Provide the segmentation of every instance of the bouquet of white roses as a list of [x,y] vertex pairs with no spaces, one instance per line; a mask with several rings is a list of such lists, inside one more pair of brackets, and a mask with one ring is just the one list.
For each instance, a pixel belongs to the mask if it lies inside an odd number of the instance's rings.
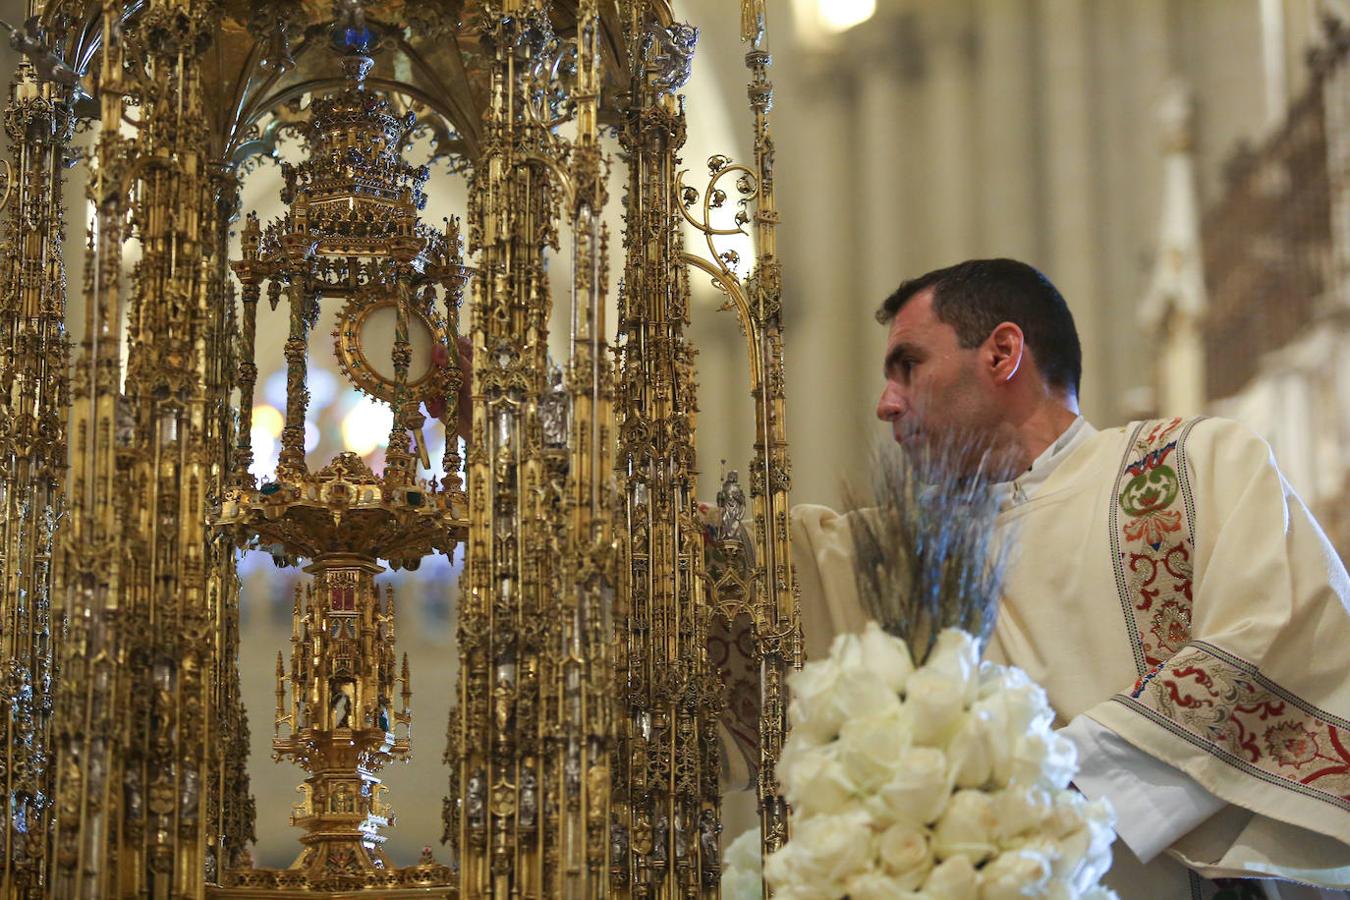
[[763,874],[777,897],[792,900],[925,898],[963,900],[1033,897],[1102,900],[1116,896],[1097,882],[1110,865],[1114,818],[1106,803],[1091,803],[1068,786],[1077,766],[1073,743],[1050,730],[1053,716],[1043,691],[1018,669],[981,662],[975,637],[957,629],[942,630],[922,667],[914,667],[907,645],[872,623],[862,635],[840,635],[827,658],[810,664],[790,677],[792,730],[777,769],[792,809],[791,841],[765,861]]

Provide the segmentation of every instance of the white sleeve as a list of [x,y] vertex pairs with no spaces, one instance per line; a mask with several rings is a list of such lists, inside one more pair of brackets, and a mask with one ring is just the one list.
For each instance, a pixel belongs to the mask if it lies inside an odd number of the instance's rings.
[[1118,836],[1145,865],[1168,847],[1228,805],[1183,772],[1134,747],[1114,732],[1084,715],[1078,715],[1060,732],[1077,745],[1080,768],[1073,781],[1079,791],[1093,801],[1105,796],[1116,810]]

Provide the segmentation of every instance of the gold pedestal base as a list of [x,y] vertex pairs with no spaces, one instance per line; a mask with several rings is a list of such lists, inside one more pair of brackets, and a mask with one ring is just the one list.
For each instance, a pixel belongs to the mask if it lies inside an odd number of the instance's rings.
[[227,871],[221,885],[208,887],[206,897],[211,898],[230,898],[234,900],[291,897],[300,894],[329,900],[391,898],[457,898],[458,894],[454,873],[449,867],[430,861],[429,853],[422,863],[411,867],[376,869],[359,874],[318,874],[297,868],[285,869],[236,869]]
[[230,898],[234,900],[264,900],[268,898],[282,898],[300,895],[328,900],[371,900],[376,897],[382,900],[393,900],[397,898],[433,898],[437,900],[450,900],[458,897],[457,889],[449,886],[377,887],[355,890],[341,890],[333,891],[304,887],[273,888],[267,887],[220,887],[212,886],[207,889],[207,898]]

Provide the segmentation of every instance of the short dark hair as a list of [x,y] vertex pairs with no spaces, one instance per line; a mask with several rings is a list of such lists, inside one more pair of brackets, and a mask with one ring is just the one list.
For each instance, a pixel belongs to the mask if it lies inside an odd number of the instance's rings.
[[1011,259],[973,259],[904,281],[876,312],[878,321],[887,325],[910,299],[929,288],[933,289],[933,309],[938,319],[954,328],[962,348],[978,347],[1002,321],[1018,325],[1043,377],[1051,386],[1078,394],[1082,369],[1080,340],[1067,302],[1047,277],[1030,265]]

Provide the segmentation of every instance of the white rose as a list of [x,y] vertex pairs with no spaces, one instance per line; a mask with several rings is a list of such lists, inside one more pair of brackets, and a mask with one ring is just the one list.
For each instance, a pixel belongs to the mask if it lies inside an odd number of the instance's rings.
[[1043,854],[1030,849],[1024,849],[1002,853],[983,867],[979,874],[979,900],[1010,900],[1043,894],[1051,878],[1051,863]]
[[1068,885],[1058,880],[1052,879],[1045,887],[1043,892],[1040,896],[1047,900],[1080,900],[1080,894]]
[[972,863],[962,855],[944,861],[934,868],[923,886],[921,895],[932,900],[975,900],[977,888],[977,873]]
[[914,672],[906,682],[905,706],[911,710],[914,727],[914,742],[921,745],[944,747],[964,716],[963,697],[963,686],[956,680],[932,668],[926,666]]
[[724,870],[720,880],[721,890],[721,897],[725,900],[761,900],[763,893],[762,875],[757,871],[748,871],[741,869],[728,867]]
[[741,833],[727,848],[723,856],[723,870],[720,882],[722,900],[761,900],[763,893],[761,865],[761,834],[758,827],[753,827]]
[[853,642],[843,644],[840,659],[831,658],[808,665],[787,678],[793,698],[788,709],[794,733],[799,733],[808,740],[817,743],[834,740],[844,722],[859,716],[880,714],[899,707],[899,696],[861,666],[861,651],[857,649],[857,639],[847,635]]
[[827,658],[806,663],[801,669],[789,675],[787,681],[790,693],[789,714],[792,736],[798,740],[819,743],[836,738],[839,722],[825,720],[826,708],[819,704],[819,698],[832,689],[841,676],[840,668],[834,659]]
[[1015,667],[1002,665],[987,661],[980,664],[978,695],[981,699],[1000,693],[1025,687],[1034,683],[1024,671]]
[[1028,734],[1019,739],[1014,746],[1009,781],[1009,785],[1039,785],[1058,791],[1065,789],[1077,771],[1077,748],[1070,739],[1056,733],[1050,732],[1043,734]]
[[891,779],[875,794],[864,798],[864,805],[880,825],[901,824],[924,826],[938,819],[943,813],[951,793],[945,757],[941,750],[929,747],[909,747],[899,752]]
[[1049,792],[1036,787],[1010,787],[993,794],[995,814],[997,822],[993,837],[1001,843],[1040,827],[1054,809],[1053,799]]
[[997,852],[993,837],[996,820],[992,798],[983,792],[962,789],[953,795],[934,832],[934,849],[938,858],[943,860],[956,856],[965,856],[976,866]]
[[[1085,827],[1053,842],[1055,850],[1046,854],[1052,861],[1052,873],[1056,880],[1072,886],[1085,886],[1095,883],[1106,868],[1099,869],[1100,859],[1090,855],[1092,839],[1090,829]],[[1109,858],[1106,862],[1109,868]]]
[[1087,818],[1089,801],[1083,795],[1072,789],[1068,789],[1056,793],[1053,797],[1053,806],[1042,825],[1042,829],[1048,834],[1054,837],[1063,837],[1079,829]]
[[926,831],[906,825],[896,824],[885,830],[878,839],[877,852],[883,867],[899,888],[913,891],[922,885],[933,865],[933,854]]
[[[1054,876],[1080,892],[1096,884],[1108,870],[1112,862],[1111,845],[1115,838],[1113,814],[1105,800],[1091,803],[1075,804],[1080,811],[1081,827],[1056,837],[1057,857],[1054,861]],[[1065,791],[1069,795],[1075,792]]]
[[784,847],[770,856],[764,863],[764,879],[776,890],[792,887],[799,891],[821,892],[819,896],[833,898],[843,895],[847,880],[869,869],[874,855],[873,839],[867,815],[859,811],[838,815],[804,816],[797,820],[792,838]]
[[723,856],[723,861],[726,868],[734,868],[758,874],[761,868],[761,834],[758,826],[747,829],[734,839],[727,848]]
[[923,667],[940,673],[955,682],[958,686],[963,705],[969,705],[976,697],[979,686],[979,647],[974,637],[968,633],[959,629],[949,628],[941,632]]
[[842,668],[857,668],[864,665],[864,660],[861,641],[857,634],[849,633],[842,633],[835,636],[830,646],[829,658],[833,660]]
[[872,793],[890,780],[896,768],[902,751],[909,745],[912,731],[908,712],[898,706],[878,714],[853,718],[842,724],[839,741],[840,757],[848,776],[861,792]]
[[983,713],[971,713],[966,715],[947,745],[946,751],[952,770],[951,775],[956,786],[962,788],[980,788],[990,781],[993,771],[993,759],[996,754],[978,720]]
[[782,887],[774,889],[774,900],[837,900],[837,895],[828,891],[818,889],[809,885],[797,885],[787,884]]
[[793,741],[790,737],[780,758],[778,770],[789,802],[799,816],[825,815],[841,812],[849,805],[857,792],[857,787],[850,778],[840,756],[839,742],[816,746]]
[[885,632],[876,622],[868,623],[858,642],[864,664],[890,691],[900,693],[914,668],[907,646],[903,641]]
[[845,884],[847,900],[918,900],[921,896],[900,886],[895,879],[881,872],[873,870],[853,877]]
[[[779,895],[781,891],[789,889],[792,885],[794,874],[798,865],[798,858],[807,852],[804,848],[799,848],[795,840],[787,843],[764,859],[762,872],[764,883],[773,886],[775,895]],[[800,824],[794,822],[794,826],[800,829]]]
[[[1014,763],[1013,751],[1020,739],[1030,734],[1046,733],[1053,719],[1053,713],[1042,690],[1028,680],[1020,670],[986,665],[981,690],[982,696],[973,704],[971,712],[976,728],[989,750],[992,782],[1000,786],[1008,784]],[[983,693],[986,685],[999,686],[1000,690]]]

